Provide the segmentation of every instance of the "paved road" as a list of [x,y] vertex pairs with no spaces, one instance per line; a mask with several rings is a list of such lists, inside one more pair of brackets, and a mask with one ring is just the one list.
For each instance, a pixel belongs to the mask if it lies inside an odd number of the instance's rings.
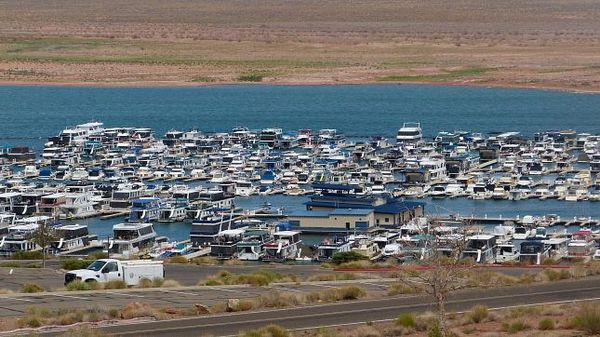
[[356,285],[371,293],[382,292],[387,292],[388,285],[392,280],[358,280],[354,281],[326,282],[318,282],[307,284],[274,284],[267,287],[234,286],[222,287],[206,287],[139,289],[124,289],[93,291],[55,292],[29,294],[22,294],[0,295],[0,317],[10,317],[21,316],[26,312],[27,308],[33,306],[53,310],[65,308],[88,308],[92,307],[109,308],[120,308],[133,301],[139,301],[158,307],[192,308],[196,304],[210,306],[217,303],[223,303],[230,299],[254,298],[270,291],[275,291],[291,293],[308,293],[342,285]]
[[[332,272],[321,268],[317,265],[297,265],[275,264],[263,264],[236,266],[204,266],[177,264],[165,264],[165,268],[167,279],[172,279],[184,286],[194,286],[200,280],[224,270],[236,273],[245,273],[254,271],[260,269],[268,269],[277,271],[281,273],[294,274],[303,279],[315,274]],[[6,288],[17,292],[25,282],[34,282],[40,285],[45,289],[50,291],[63,289],[64,273],[59,270],[58,261],[49,261],[46,269],[36,268],[8,268],[0,267],[0,288]],[[513,276],[517,276],[525,273],[538,272],[539,270],[524,268],[507,268],[483,267],[483,268]],[[385,277],[385,273],[380,274]]]
[[[393,319],[403,312],[420,312],[432,310],[433,306],[429,298],[421,296],[408,296],[357,301],[284,309],[237,313],[159,321],[128,323],[100,328],[106,333],[118,336],[200,336],[204,335],[223,336],[235,336],[241,331],[259,328],[269,324],[278,324],[290,329],[301,329],[348,324],[358,324]],[[589,300],[600,300],[600,277],[540,284],[522,285],[510,287],[489,289],[471,289],[458,292],[447,302],[448,311],[465,311],[477,304],[484,304],[493,309],[532,304],[543,304]],[[185,292],[180,294],[172,293],[173,297],[195,297]],[[45,336],[58,336],[59,331],[41,333]],[[252,288],[247,291],[254,291],[260,288]],[[119,298],[118,293],[114,298]]]
[[[106,332],[118,336],[191,336],[209,335],[220,336],[236,335],[240,331],[258,328],[273,323],[292,329],[299,329],[393,319],[403,312],[420,312],[432,309],[432,304],[428,298],[420,296],[357,301],[298,308],[229,314],[149,322],[141,322],[101,328]],[[588,279],[490,289],[467,290],[456,293],[447,303],[448,310],[458,312],[468,310],[476,304],[484,304],[492,308],[501,308],[520,305],[553,303],[559,301],[567,301],[600,299],[600,278],[590,278]],[[57,333],[44,333],[49,337]]]

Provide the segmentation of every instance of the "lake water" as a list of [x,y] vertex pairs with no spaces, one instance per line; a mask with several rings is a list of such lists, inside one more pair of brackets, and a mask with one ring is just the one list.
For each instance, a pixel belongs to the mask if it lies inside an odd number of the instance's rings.
[[291,130],[302,128],[335,128],[349,136],[394,135],[404,121],[421,121],[425,135],[432,136],[439,131],[466,130],[481,132],[516,130],[528,135],[543,130],[572,128],[582,132],[597,132],[600,128],[600,95],[537,90],[403,85],[292,86],[238,85],[188,88],[101,88],[79,87],[0,86],[0,145],[30,144],[39,148],[46,138],[57,134],[66,126],[95,120],[104,122],[108,126],[142,126],[155,128],[158,136],[173,128],[185,130],[193,127],[205,131],[226,131],[235,126],[246,126],[253,129],[275,127]]
[[[172,128],[184,130],[195,128],[204,131],[227,131],[236,126],[246,126],[253,129],[279,127],[288,130],[303,128],[335,128],[348,136],[359,137],[382,135],[393,137],[404,121],[421,121],[425,135],[432,136],[440,130],[468,130],[478,132],[507,131],[519,131],[527,135],[543,130],[572,128],[580,132],[598,133],[600,129],[600,95],[537,90],[403,85],[293,86],[240,85],[188,88],[101,88],[79,87],[0,86],[0,145],[27,144],[39,150],[48,137],[58,134],[64,127],[94,120],[104,122],[106,126],[128,126],[151,127],[160,135]],[[600,204],[587,202],[568,203],[554,200],[498,201],[482,201],[462,199],[427,200],[426,210],[431,214],[470,214],[508,217],[556,213],[565,218],[580,216],[600,218]],[[156,224],[157,232],[173,239],[186,239],[189,232],[190,224]],[[268,198],[275,208],[283,207],[287,210],[301,209],[307,198],[274,196]],[[92,232],[104,236],[110,233],[112,224],[122,219],[107,220],[90,219],[81,221],[88,224]],[[258,207],[266,201],[264,197],[235,200],[237,205],[246,208]]]

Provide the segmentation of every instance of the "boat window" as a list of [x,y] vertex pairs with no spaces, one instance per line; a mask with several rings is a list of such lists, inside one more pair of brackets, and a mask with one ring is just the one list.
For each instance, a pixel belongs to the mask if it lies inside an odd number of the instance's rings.
[[92,263],[91,263],[86,269],[94,271],[98,271],[102,269],[102,267],[107,263],[103,261],[96,261]]

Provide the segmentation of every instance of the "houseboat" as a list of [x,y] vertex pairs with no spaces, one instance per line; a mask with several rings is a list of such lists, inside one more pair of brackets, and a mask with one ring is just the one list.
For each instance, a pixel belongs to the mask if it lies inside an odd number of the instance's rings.
[[61,225],[54,228],[54,232],[57,239],[50,244],[51,249],[55,254],[59,254],[63,252],[67,252],[89,246],[92,240],[96,240],[97,236],[88,234],[88,226],[76,224],[69,224],[65,225]]
[[231,259],[237,257],[238,251],[238,244],[242,241],[244,237],[245,229],[229,229],[219,232],[218,234],[210,244],[210,255],[215,257],[218,259]]
[[468,237],[465,249],[462,254],[462,257],[471,259],[477,263],[492,263],[495,261],[496,237],[492,235],[484,234],[479,234]]
[[239,242],[237,246],[238,250],[238,259],[244,261],[244,260],[251,261],[258,261],[262,259],[265,253],[264,246],[274,240],[269,231],[260,229],[251,229],[246,231],[243,240]]
[[122,223],[113,225],[113,237],[108,242],[107,252],[111,258],[131,258],[150,250],[156,246],[157,235],[151,223]]
[[352,246],[353,242],[349,240],[345,237],[334,237],[332,238],[326,238],[321,241],[317,247],[317,253],[315,259],[321,262],[326,261],[330,261],[336,253],[342,253],[351,251]]
[[288,260],[293,260],[299,256],[301,252],[301,245],[300,232],[296,231],[290,231],[286,230],[273,233],[274,240],[265,245],[265,254],[262,261],[273,262],[282,262]]
[[132,203],[128,220],[129,222],[150,221],[154,221],[160,219],[160,211],[163,206],[163,204],[160,198],[150,197],[144,197],[132,200],[131,203]]

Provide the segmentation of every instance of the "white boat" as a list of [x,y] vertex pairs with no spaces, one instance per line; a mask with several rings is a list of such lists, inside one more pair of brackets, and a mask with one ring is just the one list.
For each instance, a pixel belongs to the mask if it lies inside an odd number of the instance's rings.
[[292,260],[300,256],[301,250],[301,245],[300,232],[294,231],[281,231],[273,233],[274,240],[265,245],[265,254],[263,257],[263,261],[269,261],[282,262],[288,260]]
[[50,246],[56,253],[67,252],[77,249],[87,247],[97,236],[90,235],[88,231],[87,225],[71,224],[66,225],[62,225],[54,228],[55,236],[59,239],[50,243]]
[[107,252],[109,253],[109,257],[113,258],[117,257],[122,258],[132,258],[143,253],[151,250],[157,246],[156,241],[157,235],[151,223],[122,223],[113,225],[113,237],[107,241]]
[[517,261],[519,258],[520,253],[516,246],[512,243],[500,243],[497,247],[496,255],[495,259],[496,263],[501,263]]
[[533,236],[531,230],[526,227],[522,226],[516,226],[514,230],[513,237],[516,240],[525,240]]
[[422,131],[420,123],[404,123],[402,127],[398,130],[396,138],[397,143],[409,144],[413,144],[421,142],[423,138]]
[[350,252],[353,242],[344,237],[335,237],[333,238],[327,238],[322,240],[317,247],[316,261],[330,261],[336,253]]

